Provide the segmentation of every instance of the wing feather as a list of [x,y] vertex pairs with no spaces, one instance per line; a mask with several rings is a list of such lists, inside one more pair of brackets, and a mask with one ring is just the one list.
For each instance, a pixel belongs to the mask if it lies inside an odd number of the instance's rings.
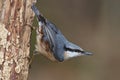
[[56,44],[55,41],[56,37],[56,33],[47,22],[46,25],[45,24],[43,31],[44,29],[45,34],[44,32],[45,36],[46,37],[47,37],[48,42],[50,46],[50,48],[53,52],[54,53],[56,48]]

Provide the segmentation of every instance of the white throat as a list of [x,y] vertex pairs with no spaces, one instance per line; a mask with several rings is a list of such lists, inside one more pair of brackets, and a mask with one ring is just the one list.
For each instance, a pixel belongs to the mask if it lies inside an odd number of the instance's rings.
[[85,55],[79,52],[77,52],[65,51],[64,56],[64,58],[65,60],[71,58],[79,56],[83,55]]

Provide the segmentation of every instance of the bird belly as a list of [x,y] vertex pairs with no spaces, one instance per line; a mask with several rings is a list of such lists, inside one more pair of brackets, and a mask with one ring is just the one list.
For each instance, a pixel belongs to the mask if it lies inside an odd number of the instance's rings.
[[[35,52],[36,51],[41,54],[45,56],[49,59],[53,61],[57,61],[56,60],[52,52],[51,51],[49,46],[47,42],[43,41],[42,38],[43,34],[41,32],[37,32],[36,43],[35,48],[36,48]],[[39,34],[38,35],[38,33],[39,33]]]

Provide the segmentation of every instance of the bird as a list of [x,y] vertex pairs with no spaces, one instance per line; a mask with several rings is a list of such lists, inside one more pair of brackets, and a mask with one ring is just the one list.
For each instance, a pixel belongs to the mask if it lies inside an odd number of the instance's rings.
[[84,50],[80,47],[73,43],[67,40],[65,36],[62,33],[56,26],[56,25],[43,16],[35,5],[33,4],[31,7],[31,8],[35,15],[36,15],[39,27],[37,27],[36,32],[36,40],[35,51],[36,53],[41,54],[45,56],[52,61],[62,62],[71,58],[80,56],[85,55],[90,55],[93,53],[89,52],[88,52]]

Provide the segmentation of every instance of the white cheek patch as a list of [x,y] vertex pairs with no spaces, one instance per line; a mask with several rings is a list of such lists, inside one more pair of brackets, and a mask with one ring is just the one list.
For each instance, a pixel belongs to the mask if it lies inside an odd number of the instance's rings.
[[84,55],[84,54],[76,52],[74,52],[66,51],[64,54],[64,59],[67,59],[79,56]]

